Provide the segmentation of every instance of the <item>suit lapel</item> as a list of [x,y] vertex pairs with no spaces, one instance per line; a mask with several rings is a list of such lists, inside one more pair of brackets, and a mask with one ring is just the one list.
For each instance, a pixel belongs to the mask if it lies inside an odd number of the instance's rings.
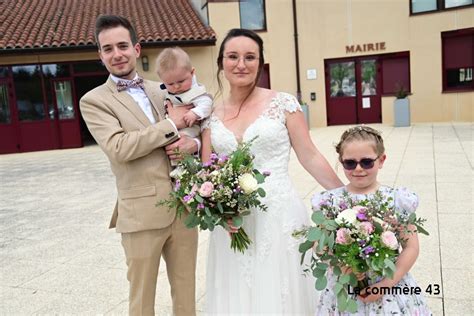
[[144,81],[145,87],[145,92],[149,99],[151,104],[159,115],[159,120],[163,120],[166,116],[166,111],[164,105],[164,99],[163,94],[162,92],[158,90],[158,85],[153,85],[150,81],[146,80]]
[[116,86],[115,82],[109,77],[107,81],[107,86],[111,89],[113,97],[117,99],[127,110],[131,112],[144,127],[151,125],[150,121],[143,111],[137,103],[126,91],[118,92]]

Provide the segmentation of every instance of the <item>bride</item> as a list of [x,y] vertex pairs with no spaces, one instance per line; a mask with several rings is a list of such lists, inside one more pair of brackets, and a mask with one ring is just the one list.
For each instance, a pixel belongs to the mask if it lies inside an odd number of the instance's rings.
[[208,260],[206,294],[206,312],[210,314],[270,314],[313,315],[316,296],[313,277],[303,275],[298,249],[299,241],[291,237],[292,231],[308,223],[308,213],[292,184],[288,173],[289,149],[293,147],[301,164],[326,190],[343,185],[326,160],[312,143],[301,108],[296,98],[289,94],[256,87],[264,62],[262,39],[254,32],[242,29],[233,29],[225,37],[220,47],[218,58],[218,81],[222,92],[222,83],[219,76],[222,70],[230,88],[230,92],[223,102],[217,105],[211,117],[203,124],[202,143],[202,161],[208,161],[212,147],[216,153],[230,154],[240,141],[248,141],[258,135],[250,148],[255,157],[254,164],[257,169],[272,172],[263,185],[267,195],[262,201],[269,209],[265,212],[256,211],[245,217],[243,226],[253,242],[244,254],[231,250],[229,244],[229,233],[219,226],[211,233]]

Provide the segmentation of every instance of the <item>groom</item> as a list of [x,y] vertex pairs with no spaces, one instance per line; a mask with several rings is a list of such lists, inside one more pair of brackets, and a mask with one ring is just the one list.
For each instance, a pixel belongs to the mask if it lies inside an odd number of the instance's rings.
[[87,93],[80,101],[81,112],[93,136],[110,161],[111,168],[116,178],[118,197],[111,221],[110,227],[121,233],[128,269],[127,276],[130,285],[129,310],[130,315],[154,315],[155,293],[161,255],[166,263],[173,304],[173,315],[195,315],[195,275],[198,233],[196,229],[189,229],[184,226],[184,218],[176,218],[176,210],[154,206],[159,200],[167,199],[172,187],[170,176],[170,164],[167,153],[173,153],[175,149],[190,153],[196,152],[198,146],[194,139],[179,136],[177,129],[184,127],[183,115],[189,109],[184,107],[169,108],[168,119],[165,113],[163,96],[158,83],[141,79],[136,72],[136,63],[141,51],[134,28],[127,19],[119,16],[104,15],[97,17],[95,34],[100,58],[110,74],[108,80],[102,85]]

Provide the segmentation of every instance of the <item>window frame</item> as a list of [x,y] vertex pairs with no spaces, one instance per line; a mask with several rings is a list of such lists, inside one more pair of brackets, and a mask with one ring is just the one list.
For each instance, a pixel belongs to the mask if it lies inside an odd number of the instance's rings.
[[383,60],[403,58],[407,58],[408,70],[408,87],[404,87],[408,94],[409,95],[413,94],[412,93],[411,80],[411,60],[410,51],[400,51],[400,52],[381,54],[379,56],[379,61],[381,69],[381,91],[380,93],[382,97],[392,96],[396,96],[396,90],[392,92],[386,92],[384,89],[384,75]]
[[[441,68],[442,76],[442,93],[447,93],[470,92],[474,92],[474,80],[472,80],[471,87],[447,87],[447,72],[448,68],[446,68],[445,63],[445,39],[459,37],[467,36],[472,35],[470,36],[474,37],[474,27],[469,28],[451,31],[441,32],[441,52],[442,70]],[[474,57],[470,65],[466,65],[462,67],[456,68],[450,68],[448,69],[471,68],[474,70]],[[474,38],[473,40],[473,47],[474,45]],[[474,52],[474,46],[473,49]]]
[[413,8],[412,1],[414,0],[408,0],[409,2],[409,6],[410,16],[414,16],[419,15],[440,12],[452,10],[462,9],[467,8],[474,7],[474,3],[465,5],[447,8],[446,9],[445,3],[446,5],[446,0],[435,0],[437,5],[437,8],[433,10],[418,12],[413,12]]
[[[267,24],[266,5],[266,0],[261,0],[263,3],[263,17],[264,19],[263,24],[264,24],[262,29],[251,29],[252,31],[257,32],[266,32],[267,30]],[[238,0],[239,4],[239,13],[240,27],[243,28],[242,23],[242,13],[241,4],[242,0]]]

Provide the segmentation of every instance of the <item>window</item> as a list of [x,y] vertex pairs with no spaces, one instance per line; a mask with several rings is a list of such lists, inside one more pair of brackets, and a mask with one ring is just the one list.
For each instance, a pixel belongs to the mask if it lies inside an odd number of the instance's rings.
[[16,98],[18,112],[20,121],[36,121],[45,119],[46,115],[44,105],[40,66],[34,65],[27,65],[23,66],[13,66],[12,69]]
[[410,0],[410,10],[411,14],[427,13],[429,12],[440,11],[448,9],[464,7],[469,7],[474,4],[474,0]]
[[265,1],[264,0],[239,0],[239,6],[240,14],[241,28],[253,30],[258,31],[266,30]]
[[207,26],[209,26],[208,7],[208,1],[206,0],[191,0],[190,2],[192,6],[196,12],[199,16],[202,22]]
[[445,32],[441,33],[442,41],[443,92],[458,91],[470,91],[474,90],[473,72],[474,64],[474,28],[465,29]]
[[398,90],[403,89],[409,93],[411,92],[410,75],[410,69],[409,52],[403,52],[399,53],[391,54],[386,54],[381,56],[382,72],[382,95],[394,95]]

